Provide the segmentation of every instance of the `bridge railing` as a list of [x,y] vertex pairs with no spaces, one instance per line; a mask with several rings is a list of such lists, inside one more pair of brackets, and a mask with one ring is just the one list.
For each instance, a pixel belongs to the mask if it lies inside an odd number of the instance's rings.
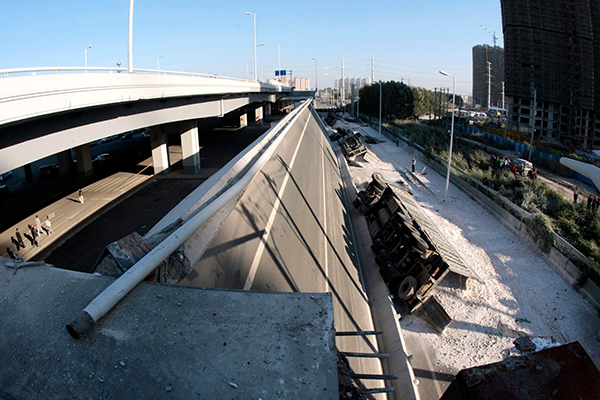
[[[128,73],[128,68],[102,67],[32,67],[28,68],[0,69],[0,78],[7,78],[20,76],[44,74],[74,73]],[[194,73],[183,71],[153,70],[154,69],[134,69],[133,74],[147,74],[171,76],[197,77],[229,80],[245,82],[251,82],[253,81],[241,78],[222,76],[215,74]]]

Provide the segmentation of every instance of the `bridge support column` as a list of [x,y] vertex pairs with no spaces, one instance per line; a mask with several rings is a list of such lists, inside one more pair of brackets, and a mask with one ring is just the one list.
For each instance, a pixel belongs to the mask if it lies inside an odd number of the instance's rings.
[[248,124],[248,118],[247,113],[243,113],[245,114],[240,115],[239,120],[239,127],[242,128],[247,126]]
[[77,168],[78,174],[80,178],[87,178],[93,176],[93,167],[91,157],[90,144],[88,143],[74,148],[77,162]]
[[181,133],[181,143],[184,174],[195,174],[199,172],[201,168],[200,161],[200,155],[199,140],[197,122],[196,120],[180,121],[179,124],[179,129]]
[[19,171],[20,179],[28,183],[33,181],[33,178],[31,164],[26,164],[19,168]]
[[160,125],[150,127],[150,139],[152,151],[152,157],[154,172],[154,174],[167,174],[170,170],[167,142],[167,135],[162,130]]
[[71,173],[73,169],[72,166],[72,159],[71,150],[69,149],[70,150],[65,150],[59,153],[57,153],[57,158],[59,167],[59,171],[61,175]]
[[269,103],[264,105],[264,115],[267,116],[271,115],[272,111],[271,110],[271,106],[273,106]]
[[256,108],[254,113],[255,117],[255,123],[259,125],[262,125],[263,119],[263,106]]

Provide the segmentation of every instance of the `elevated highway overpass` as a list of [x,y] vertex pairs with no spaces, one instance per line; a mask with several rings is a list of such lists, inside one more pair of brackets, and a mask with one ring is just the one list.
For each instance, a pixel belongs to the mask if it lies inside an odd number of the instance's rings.
[[250,118],[254,123],[271,112],[271,106],[292,91],[289,87],[211,75],[165,71],[137,70],[126,74],[127,69],[54,67],[50,68],[0,70],[0,174],[28,164],[49,155],[58,154],[61,171],[67,172],[70,162],[70,149],[76,149],[77,167],[82,177],[91,174],[91,159],[89,155],[89,143],[119,133],[146,127],[153,127],[152,137],[153,159],[156,174],[168,170],[169,166],[165,134],[177,132],[181,134],[185,168],[193,173],[199,169],[199,149],[196,137],[199,119],[233,117],[242,127]]

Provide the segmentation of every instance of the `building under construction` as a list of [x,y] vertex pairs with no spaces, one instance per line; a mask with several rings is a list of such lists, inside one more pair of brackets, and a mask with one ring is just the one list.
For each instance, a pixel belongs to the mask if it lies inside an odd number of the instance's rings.
[[503,100],[504,65],[504,49],[497,46],[490,46],[486,44],[474,46],[472,50],[473,58],[473,105],[478,105],[483,108],[495,107],[504,108]]
[[508,128],[527,133],[533,128],[536,139],[580,146],[585,149],[600,149],[600,2],[593,0],[501,0],[505,51],[505,92],[507,97],[508,119]]

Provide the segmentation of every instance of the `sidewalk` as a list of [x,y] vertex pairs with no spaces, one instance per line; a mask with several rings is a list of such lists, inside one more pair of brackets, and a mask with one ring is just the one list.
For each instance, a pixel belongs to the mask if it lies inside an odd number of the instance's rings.
[[[132,194],[154,179],[153,175],[147,175],[119,172],[113,175],[82,188],[84,196],[84,203],[79,203],[77,190],[72,193],[37,211],[0,234],[0,254],[8,257],[6,249],[11,247],[11,236],[15,237],[16,227],[20,231],[26,247],[18,252],[18,255],[27,261],[32,259],[51,244],[59,240],[68,238],[71,231],[76,227],[104,208],[112,204],[116,201]],[[32,246],[25,234],[30,235],[29,225],[35,226],[35,215],[38,215],[43,227],[47,215],[52,223],[53,233],[47,236],[43,230],[40,234],[40,247]]]

